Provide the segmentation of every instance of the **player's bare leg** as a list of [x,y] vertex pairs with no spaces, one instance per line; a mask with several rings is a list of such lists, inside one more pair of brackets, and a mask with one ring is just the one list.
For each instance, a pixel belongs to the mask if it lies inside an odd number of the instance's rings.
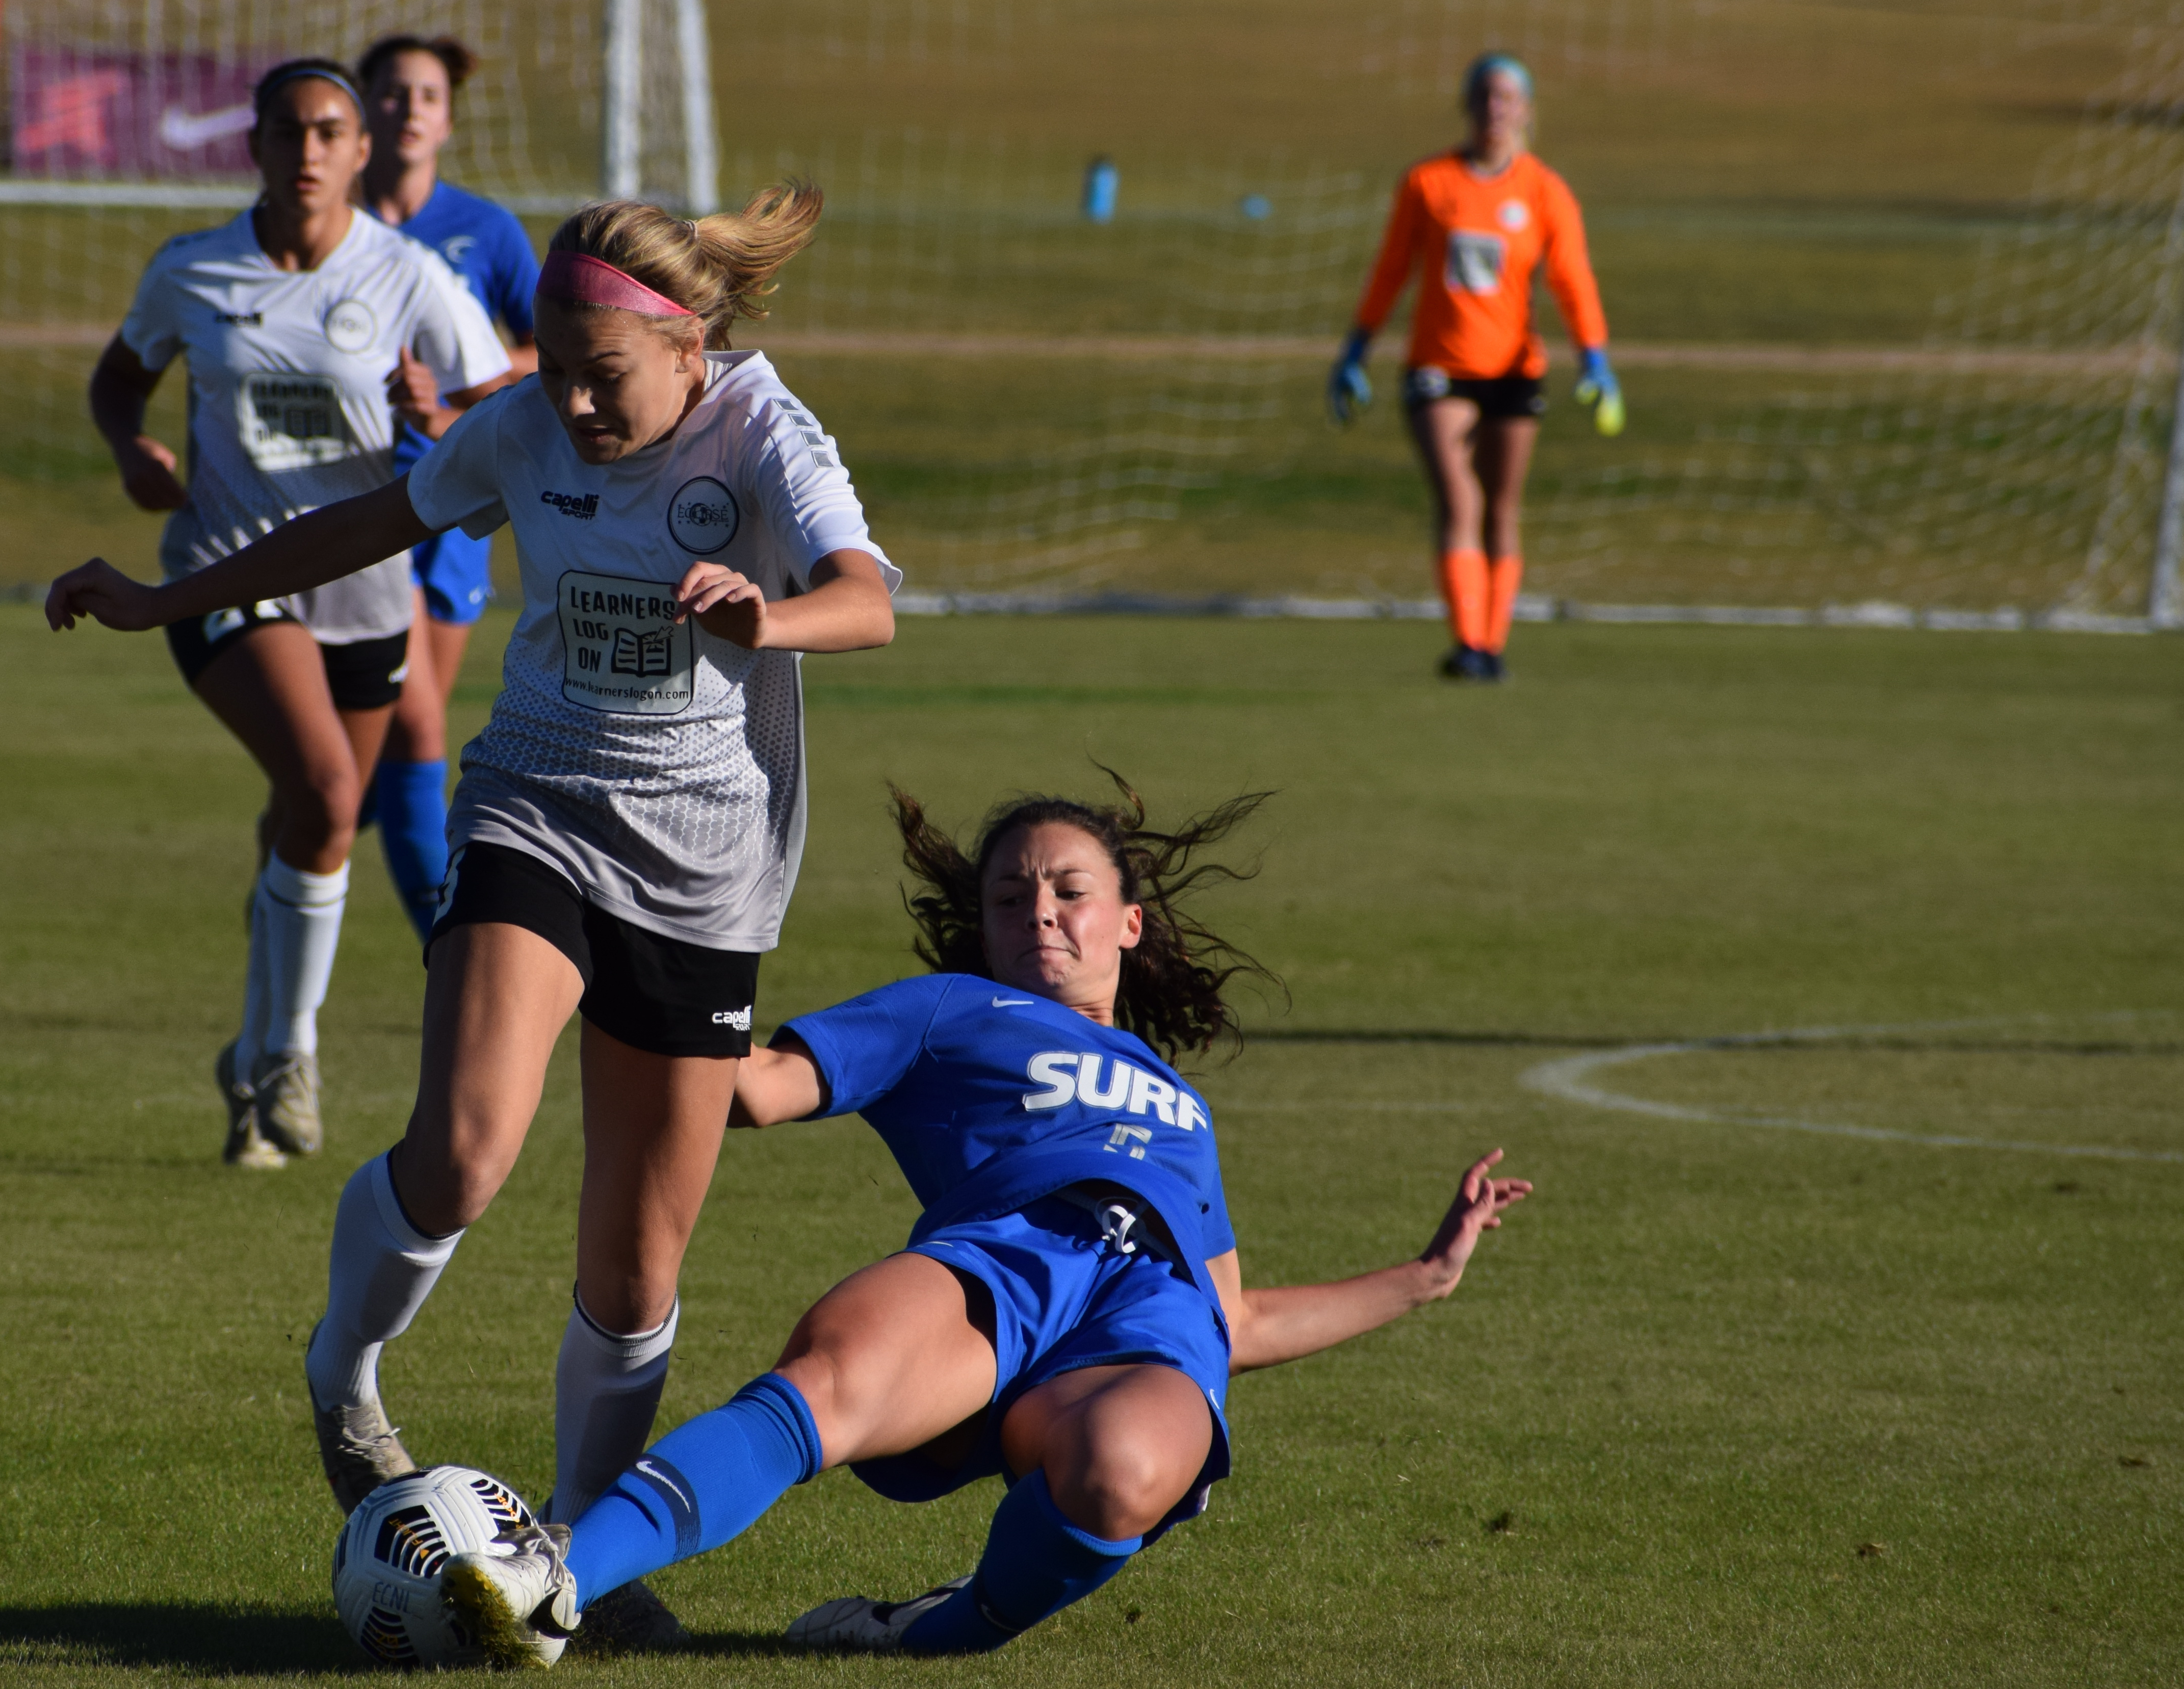
[[921,1449],[980,1413],[992,1399],[997,1365],[983,1287],[973,1292],[962,1276],[924,1255],[902,1253],[864,1268],[827,1292],[799,1322],[774,1369],[799,1389],[810,1408],[828,1467]]
[[457,1247],[464,1228],[485,1209],[514,1164],[537,1106],[552,1048],[583,989],[577,967],[544,938],[510,924],[456,926],[433,945],[429,960],[418,1101],[403,1141],[353,1174],[339,1201],[331,1256],[327,1312],[307,1346],[306,1368],[323,1464],[337,1503],[346,1512],[379,1483],[415,1468],[381,1405],[376,1368],[382,1345],[405,1331]]
[[[578,1223],[577,1290],[556,1368],[557,1485],[547,1513],[558,1526],[572,1521],[642,1453],[653,1426],[677,1332],[678,1271],[713,1176],[739,1064],[733,1057],[671,1057],[635,1049],[587,1022],[582,1033],[586,1158]],[[688,1639],[681,1624],[648,1586],[636,1580],[589,1599],[579,1647],[595,1652],[626,1653],[678,1647]]]
[[1141,1536],[1153,1530],[1198,1481],[1212,1446],[1212,1421],[1206,1397],[1190,1377],[1167,1365],[1133,1364],[1080,1368],[1043,1384],[1014,1403],[1002,1425],[1002,1447],[1011,1471],[1044,1471],[1056,1503],[1072,1525],[1110,1540]]
[[1448,611],[1452,648],[1440,670],[1451,677],[1480,679],[1491,677],[1486,652],[1489,633],[1488,573],[1483,534],[1486,499],[1474,463],[1475,445],[1482,424],[1479,406],[1467,399],[1447,398],[1417,405],[1410,412],[1411,426],[1435,503],[1439,542],[1439,583]]
[[425,628],[436,683],[437,687],[444,729],[444,713],[458,682],[474,624],[446,622],[422,614],[418,620]]
[[1524,489],[1539,431],[1539,422],[1530,416],[1484,419],[1478,428],[1474,461],[1484,496],[1483,529],[1488,573],[1488,622],[1486,649],[1499,679],[1514,602],[1523,578],[1521,518]]
[[499,922],[457,926],[436,941],[429,957],[418,1100],[404,1138],[387,1155],[390,1174],[404,1212],[421,1233],[437,1236],[459,1232],[484,1212],[513,1168],[538,1106],[551,1050],[582,994],[582,979],[574,963],[549,941],[526,928]]
[[[799,1617],[787,1637],[807,1647],[950,1653],[994,1648],[1050,1612],[1080,1598],[1113,1576],[1198,1482],[1212,1447],[1214,1424],[1206,1398],[1191,1378],[1166,1365],[1139,1363],[1084,1368],[1039,1386],[1012,1405],[1000,1430],[1004,1458],[1020,1478],[997,1513],[978,1571],[905,1602],[880,1602],[861,1597],[833,1600]],[[939,1379],[922,1371],[912,1375],[910,1397],[940,1408],[949,1392],[921,1395],[915,1385]],[[874,1441],[890,1451],[903,1437],[882,1434]],[[1013,1622],[998,1616],[1014,1608]]]
[[283,1152],[311,1153],[322,1141],[318,1098],[315,1012],[332,968],[346,894],[347,867],[364,769],[376,761],[390,712],[386,709],[343,712],[333,705],[319,646],[307,630],[293,623],[257,627],[231,642],[200,674],[194,688],[205,704],[247,748],[268,777],[271,793],[259,828],[263,855],[251,911],[252,954],[242,1030],[216,1062],[216,1074],[230,1114],[226,1159],[233,1165],[278,1166]]

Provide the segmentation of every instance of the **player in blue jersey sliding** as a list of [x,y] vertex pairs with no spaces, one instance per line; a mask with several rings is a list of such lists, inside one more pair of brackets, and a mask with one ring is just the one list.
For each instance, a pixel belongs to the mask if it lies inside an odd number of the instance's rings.
[[881,1133],[925,1209],[905,1250],[851,1275],[805,1314],[773,1369],[651,1447],[570,1526],[530,1528],[488,1552],[455,1557],[443,1576],[443,1597],[502,1664],[552,1664],[591,1597],[737,1536],[792,1486],[843,1463],[890,1498],[928,1501],[994,1474],[1008,1484],[976,1570],[910,1601],[833,1600],[794,1621],[788,1639],[807,1646],[935,1653],[991,1651],[1102,1586],[1150,1541],[1201,1511],[1231,1461],[1223,1404],[1229,1376],[1319,1352],[1451,1293],[1482,1234],[1532,1186],[1492,1175],[1499,1150],[1473,1163],[1434,1239],[1416,1259],[1338,1283],[1246,1290],[1225,1207],[1210,1108],[1170,1062],[1234,1029],[1223,988],[1255,966],[1177,906],[1181,895],[1227,871],[1192,859],[1251,814],[1259,799],[1237,799],[1171,833],[1150,832],[1128,787],[1117,809],[1033,798],[994,812],[969,857],[899,793],[896,813],[918,895],[919,956],[936,970],[788,1023],[738,1071],[732,1123],[749,1127],[856,1112]]
[[[362,178],[363,203],[382,221],[437,251],[512,341],[510,380],[520,380],[537,368],[532,302],[540,268],[523,226],[506,209],[439,179],[439,154],[454,133],[454,97],[477,65],[475,55],[459,40],[404,34],[382,39],[365,52],[357,67],[373,149]],[[391,876],[421,939],[429,934],[447,864],[446,710],[472,629],[490,595],[490,543],[454,529],[421,542],[411,553],[416,596],[406,677],[366,804],[366,817],[378,821]],[[405,358],[391,387],[406,419],[396,438],[393,466],[398,476],[412,469],[460,415],[421,363]]]

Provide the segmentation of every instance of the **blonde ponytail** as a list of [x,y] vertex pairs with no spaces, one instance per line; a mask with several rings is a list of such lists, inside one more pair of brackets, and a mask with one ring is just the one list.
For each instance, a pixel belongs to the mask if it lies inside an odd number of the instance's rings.
[[[823,195],[815,185],[794,180],[760,190],[738,212],[725,212],[688,222],[650,204],[612,200],[587,206],[566,220],[549,242],[549,251],[566,251],[600,259],[696,314],[704,322],[705,347],[716,350],[730,347],[729,332],[738,317],[760,320],[768,314],[759,301],[774,291],[776,273],[811,240],[822,210]],[[682,319],[658,319],[663,331],[673,334]]]

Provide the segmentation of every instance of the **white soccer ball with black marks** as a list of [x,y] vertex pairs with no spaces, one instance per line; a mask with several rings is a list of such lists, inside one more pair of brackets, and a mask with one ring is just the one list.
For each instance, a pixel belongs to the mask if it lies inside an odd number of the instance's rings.
[[332,1582],[337,1611],[348,1632],[375,1662],[387,1667],[448,1668],[484,1664],[485,1654],[442,1606],[437,1580],[448,1560],[459,1552],[493,1549],[502,1531],[533,1523],[530,1510],[511,1488],[486,1473],[456,1466],[440,1466],[391,1480],[373,1491],[355,1508],[336,1541]]

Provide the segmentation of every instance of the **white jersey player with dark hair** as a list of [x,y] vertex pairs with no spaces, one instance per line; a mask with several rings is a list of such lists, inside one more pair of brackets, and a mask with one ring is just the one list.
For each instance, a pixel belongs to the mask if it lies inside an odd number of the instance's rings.
[[[367,492],[393,477],[393,420],[387,382],[408,354],[430,368],[442,388],[473,401],[507,374],[510,360],[482,310],[437,256],[354,209],[349,189],[370,153],[357,92],[339,64],[303,59],[274,68],[259,85],[251,144],[265,179],[262,199],[228,224],[170,239],[149,263],[127,316],[92,376],[90,403],[132,499],[145,509],[170,510],[159,556],[170,580],[201,571],[299,514]],[[352,576],[300,591],[228,594],[168,626],[169,644],[187,683],[265,769],[271,792],[260,826],[261,870],[253,893],[243,1026],[214,1064],[228,1116],[227,1162],[266,1168],[320,1147],[316,1012],[326,991],[340,931],[359,801],[400,693],[411,612],[407,550],[397,543]],[[183,485],[171,450],[144,432],[146,402],[178,354],[188,361],[189,477]]]
[[[538,375],[476,404],[404,478],[295,521],[209,570],[149,589],[96,560],[55,582],[47,613],[57,628],[87,614],[113,627],[141,628],[339,582],[437,532],[514,530],[524,597],[489,725],[465,750],[449,822],[450,867],[428,940],[420,1095],[403,1140],[352,1177],[336,1214],[327,1307],[305,1356],[324,1465],[344,1513],[380,1483],[416,1469],[382,1409],[376,1377],[381,1347],[404,1331],[521,1152],[560,1030],[581,1013],[586,1161],[577,1223],[577,1290],[556,1371],[557,1483],[548,1516],[571,1519],[643,1451],[677,1336],[678,1268],[712,1174],[749,1036],[760,954],[776,945],[803,844],[806,811],[799,653],[867,649],[891,639],[896,570],[875,545],[833,444],[758,353],[727,350],[727,332],[816,225],[816,191],[791,187],[764,192],[742,211],[686,223],[645,204],[589,206],[554,235],[537,292]],[[672,1642],[682,1629],[650,1592],[633,1584],[608,1599],[604,1628],[637,1646]]]

